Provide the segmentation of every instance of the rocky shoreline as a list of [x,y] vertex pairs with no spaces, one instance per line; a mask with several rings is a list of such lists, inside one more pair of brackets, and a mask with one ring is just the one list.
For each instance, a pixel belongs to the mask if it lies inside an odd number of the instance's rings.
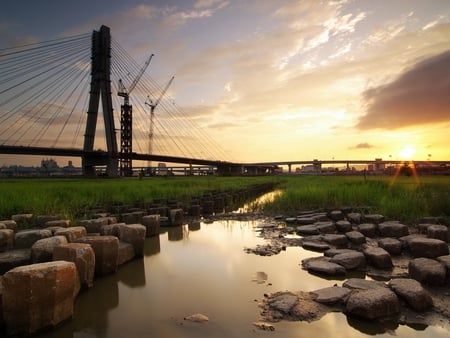
[[408,226],[398,221],[388,220],[382,215],[360,213],[349,210],[333,210],[328,212],[306,212],[296,217],[279,216],[260,225],[257,230],[268,243],[252,248],[243,248],[247,253],[265,256],[275,255],[291,246],[299,246],[318,253],[316,257],[305,259],[299,263],[300,267],[312,274],[330,280],[330,287],[312,291],[291,290],[265,294],[259,303],[261,310],[261,328],[274,327],[270,324],[284,320],[312,322],[319,319],[329,312],[343,312],[349,320],[353,318],[379,323],[391,329],[401,325],[437,325],[450,330],[450,275],[449,232],[447,226],[440,224],[437,218],[429,217],[418,220],[418,226]]

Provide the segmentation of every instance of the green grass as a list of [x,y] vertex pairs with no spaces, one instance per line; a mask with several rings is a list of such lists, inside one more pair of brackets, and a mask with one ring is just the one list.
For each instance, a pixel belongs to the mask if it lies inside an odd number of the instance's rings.
[[277,182],[284,192],[269,203],[260,203],[259,207],[267,214],[293,214],[302,211],[315,209],[324,210],[332,208],[351,207],[357,209],[370,206],[369,212],[382,214],[389,218],[414,224],[420,217],[427,216],[441,217],[445,223],[450,225],[450,176],[425,176],[418,179],[413,177],[399,177],[392,183],[392,177],[382,177],[368,176],[366,181],[362,176],[281,176],[259,177],[204,177],[146,178],[110,179],[0,179],[0,219],[8,219],[14,214],[23,213],[60,215],[65,218],[74,220],[82,213],[94,206],[108,207],[117,204],[144,205],[158,198],[175,198],[187,202],[191,197],[200,196],[211,190],[233,190],[242,189],[258,183]]
[[296,176],[285,179],[280,187],[284,189],[284,194],[279,195],[274,201],[263,206],[264,211],[271,214],[282,213],[289,213],[293,214],[304,210],[350,207],[357,209],[368,207],[371,213],[379,213],[391,219],[414,223],[421,217],[430,216],[441,217],[448,225],[450,218],[450,176],[426,176],[418,178],[398,176],[395,180],[391,177],[381,177],[369,176],[366,181],[362,176]]
[[57,178],[39,179],[0,179],[0,220],[9,219],[12,215],[22,213],[31,213],[37,215],[59,215],[68,219],[76,219],[77,215],[94,206],[100,206],[107,207],[120,204],[142,205],[158,198],[167,198],[188,199],[194,196],[200,196],[205,192],[213,190],[235,190],[245,188],[254,184],[275,181],[275,177],[256,177],[252,178],[238,177],[206,177],[149,178],[139,179],[135,178],[125,179],[61,179]]

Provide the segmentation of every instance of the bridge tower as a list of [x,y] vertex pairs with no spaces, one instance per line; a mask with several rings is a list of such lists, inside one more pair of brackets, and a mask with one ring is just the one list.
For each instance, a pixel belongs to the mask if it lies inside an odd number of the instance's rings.
[[[94,31],[92,36],[91,67],[91,78],[89,103],[83,149],[85,153],[82,159],[82,163],[84,175],[91,176],[95,176],[95,166],[102,165],[106,165],[107,175],[115,178],[118,174],[118,149],[115,131],[111,92],[110,68],[111,64],[111,39],[109,27],[101,26],[100,31]],[[106,156],[86,155],[93,152],[100,98],[101,97],[102,102],[103,116],[107,149]]]

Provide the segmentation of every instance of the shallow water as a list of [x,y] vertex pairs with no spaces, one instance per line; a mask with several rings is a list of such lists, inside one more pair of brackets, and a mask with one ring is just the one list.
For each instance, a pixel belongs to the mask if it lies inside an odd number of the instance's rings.
[[[275,331],[259,331],[251,324],[259,319],[259,309],[257,303],[265,293],[288,290],[299,290],[310,291],[342,282],[326,280],[309,274],[298,266],[302,259],[320,254],[304,250],[299,247],[291,247],[275,256],[263,257],[245,253],[243,249],[264,243],[254,230],[259,221],[216,221],[211,224],[199,223],[173,228],[165,228],[159,237],[146,239],[145,256],[121,266],[116,274],[95,280],[93,288],[80,294],[76,301],[74,318],[53,331],[44,333],[40,337],[70,337],[83,338],[106,337],[110,338],[129,337],[265,337],[359,337],[377,334],[378,337],[448,337],[448,332],[436,327],[422,327],[416,330],[407,326],[401,326],[387,330],[380,326],[348,319],[344,314],[330,313],[315,323],[287,322],[274,323]],[[184,317],[197,313],[202,313],[211,319],[206,323],[185,322]]]

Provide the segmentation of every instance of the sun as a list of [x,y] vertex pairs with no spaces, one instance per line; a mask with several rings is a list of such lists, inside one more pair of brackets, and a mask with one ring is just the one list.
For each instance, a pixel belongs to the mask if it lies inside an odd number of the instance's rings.
[[407,145],[400,151],[400,155],[402,159],[407,160],[411,160],[414,155],[416,151],[412,146],[408,145]]

